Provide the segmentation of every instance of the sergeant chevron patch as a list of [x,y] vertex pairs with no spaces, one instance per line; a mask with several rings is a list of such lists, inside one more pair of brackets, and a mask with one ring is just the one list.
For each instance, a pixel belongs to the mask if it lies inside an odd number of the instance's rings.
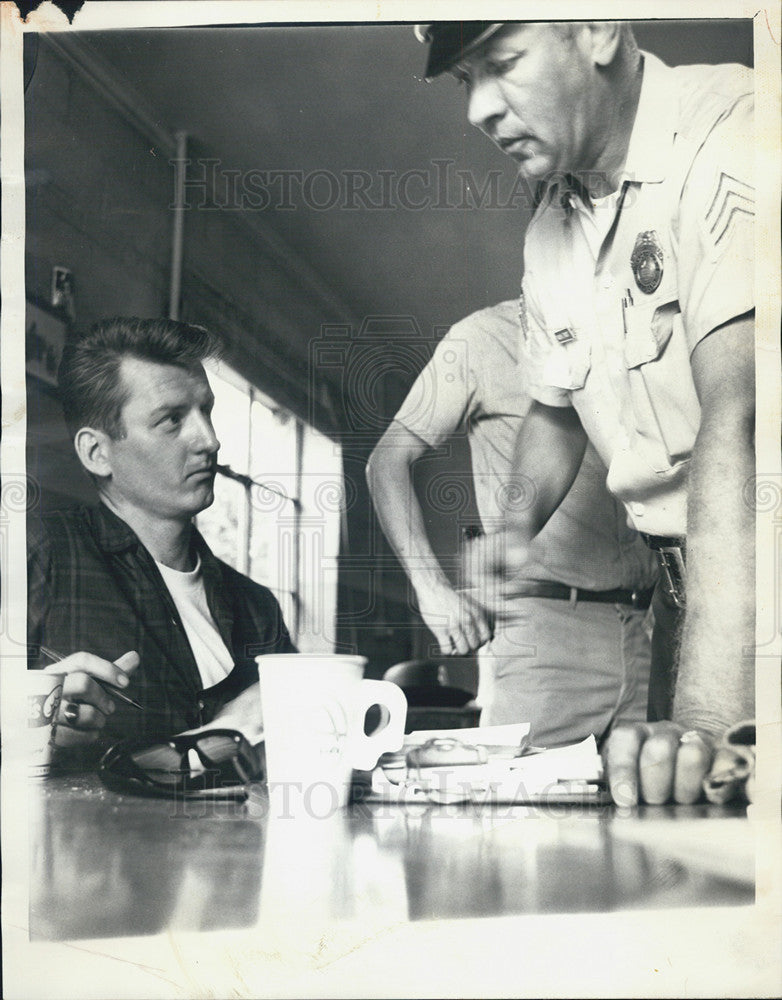
[[711,202],[706,214],[706,223],[714,245],[718,245],[726,235],[737,217],[742,213],[754,218],[754,187],[722,171],[719,176]]

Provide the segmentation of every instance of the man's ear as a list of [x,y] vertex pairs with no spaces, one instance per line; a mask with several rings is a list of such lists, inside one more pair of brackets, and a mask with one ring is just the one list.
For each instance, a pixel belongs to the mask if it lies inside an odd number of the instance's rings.
[[587,23],[591,39],[591,54],[594,65],[607,67],[614,61],[620,45],[622,34],[622,22],[614,21],[596,21]]
[[104,431],[88,427],[83,427],[78,430],[74,438],[74,444],[76,452],[86,471],[95,476],[104,477],[111,475],[111,460],[110,438]]

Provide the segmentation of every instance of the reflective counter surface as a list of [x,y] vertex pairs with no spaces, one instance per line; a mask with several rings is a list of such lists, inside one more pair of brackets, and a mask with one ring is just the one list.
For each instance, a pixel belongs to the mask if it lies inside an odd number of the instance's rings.
[[197,931],[253,925],[263,908],[321,907],[326,917],[360,919],[372,908],[405,920],[613,910],[617,908],[749,904],[754,898],[752,849],[749,843],[722,861],[708,852],[687,857],[672,855],[662,830],[658,838],[633,836],[638,823],[676,825],[684,819],[719,814],[719,824],[739,828],[746,824],[726,810],[709,807],[646,809],[631,817],[618,817],[610,807],[432,806],[361,803],[323,816],[272,816],[264,789],[258,785],[245,804],[158,800],[114,794],[91,777],[53,779],[41,787],[40,813],[32,846],[30,930],[33,939],[71,939],[156,933],[170,926]]
[[[359,995],[403,995],[404,985],[383,993],[384,975],[364,981],[376,961],[389,962],[389,984],[403,967],[410,974],[411,995],[423,995],[431,973],[433,995],[448,995],[447,977],[464,964],[464,975],[453,980],[454,995],[467,995],[485,979],[457,942],[468,927],[479,932],[469,940],[499,940],[515,920],[539,934],[543,919],[559,915],[552,928],[570,915],[573,929],[562,941],[559,955],[580,954],[579,935],[586,940],[602,914],[621,914],[623,927],[634,913],[655,913],[658,928],[687,910],[731,916],[753,906],[755,865],[752,829],[741,807],[645,807],[624,813],[609,806],[405,806],[363,802],[325,816],[274,815],[263,786],[253,786],[245,804],[147,799],[110,792],[93,776],[65,776],[40,783],[30,797],[29,938],[32,943],[70,942],[69,947],[136,964],[146,941],[177,951],[193,949],[203,962],[218,942],[242,965],[239,987],[229,978],[232,995],[332,995],[346,995],[330,980],[340,964]],[[416,980],[413,954],[436,928],[438,938],[428,955],[450,955],[438,980],[435,968]],[[150,994],[136,992],[129,979],[117,996],[168,995],[154,976]],[[522,995],[511,964],[506,971],[508,995]],[[201,995],[193,986],[170,995]],[[491,982],[499,969],[483,969]],[[222,995],[215,985],[202,995]]]

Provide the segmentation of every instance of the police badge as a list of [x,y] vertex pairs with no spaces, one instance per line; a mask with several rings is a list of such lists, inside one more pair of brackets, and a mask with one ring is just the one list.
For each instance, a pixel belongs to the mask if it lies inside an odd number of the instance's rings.
[[652,294],[660,285],[663,274],[663,252],[656,231],[648,231],[638,234],[630,260],[631,266],[638,288],[646,294]]

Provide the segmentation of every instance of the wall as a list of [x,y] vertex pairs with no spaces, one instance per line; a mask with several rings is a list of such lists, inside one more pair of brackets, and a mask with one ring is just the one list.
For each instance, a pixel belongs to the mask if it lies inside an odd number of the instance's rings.
[[[374,520],[364,482],[364,461],[377,436],[403,397],[415,371],[393,374],[388,381],[387,406],[380,405],[371,428],[355,430],[344,410],[345,368],[319,363],[312,347],[323,339],[323,324],[351,332],[352,315],[312,272],[258,223],[251,229],[236,212],[199,209],[199,194],[190,188],[187,199],[181,317],[219,330],[228,344],[227,361],[269,395],[331,434],[340,434],[347,445],[345,471],[354,500],[345,523],[351,551],[344,551],[340,593],[341,640],[369,657],[375,677],[392,663],[413,656],[425,630],[409,631],[413,616],[402,571],[366,565],[365,556],[380,549],[393,561]],[[74,275],[77,328],[111,315],[166,315],[168,307],[174,179],[171,150],[157,146],[124,108],[119,108],[60,51],[43,41],[26,98],[27,209],[26,278],[28,298],[48,303],[54,265],[66,266]],[[94,491],[73,453],[53,387],[28,378],[28,473],[41,489],[39,502],[46,509],[94,499]],[[187,151],[193,160],[209,155],[194,138]],[[353,609],[359,610],[358,620],[349,619]],[[219,201],[219,192],[210,192],[210,200]]]
[[[79,328],[110,315],[165,315],[168,308],[174,175],[170,150],[157,147],[58,51],[41,42],[36,69],[26,96],[28,216],[26,275],[28,297],[49,301],[53,265],[67,266],[74,275]],[[306,267],[236,215],[228,212],[190,210],[186,211],[182,317],[220,330],[228,344],[228,361],[278,401],[330,431],[329,396],[323,391],[310,402],[308,350],[322,323],[349,320],[349,313],[332,300],[326,301]],[[53,394],[31,381],[29,405],[30,471],[41,479],[45,502],[90,495],[88,487],[70,451]],[[202,155],[196,144],[192,156]]]

